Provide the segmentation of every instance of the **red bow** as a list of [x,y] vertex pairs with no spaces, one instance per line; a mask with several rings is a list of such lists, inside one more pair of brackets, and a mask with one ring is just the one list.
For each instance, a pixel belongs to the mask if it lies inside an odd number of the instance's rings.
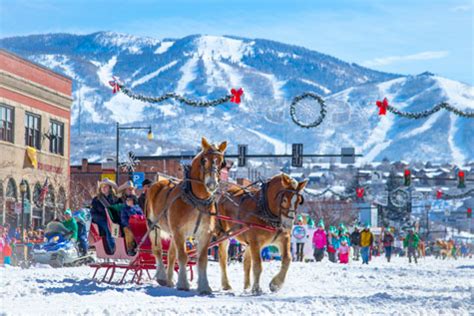
[[241,96],[243,95],[243,89],[241,88],[237,90],[233,89],[231,89],[231,92],[232,96],[230,100],[230,102],[237,103],[235,104],[240,104],[241,100]]
[[113,89],[113,92],[114,94],[120,91],[120,86],[116,78],[114,76],[113,80],[109,81],[109,85],[111,85]]
[[386,113],[388,106],[388,102],[387,98],[384,98],[383,101],[378,100],[377,102],[376,100],[376,104],[379,108],[379,115],[386,115]]
[[442,197],[442,191],[441,190],[437,190],[436,194],[436,198],[439,199],[443,198]]
[[365,190],[363,189],[365,188],[357,188],[356,191],[357,198],[363,198]]

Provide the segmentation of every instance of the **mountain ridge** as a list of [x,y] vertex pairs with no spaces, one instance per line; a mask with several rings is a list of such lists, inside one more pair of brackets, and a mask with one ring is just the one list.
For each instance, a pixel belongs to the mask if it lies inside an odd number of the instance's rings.
[[[380,72],[299,46],[263,39],[251,39],[233,36],[191,35],[178,39],[155,39],[111,32],[96,32],[91,34],[75,35],[66,33],[4,38],[0,40],[0,46],[31,60],[65,74],[74,79],[73,89],[74,103],[72,111],[72,161],[79,161],[83,156],[99,160],[114,153],[114,140],[106,134],[116,120],[124,124],[151,123],[156,129],[157,139],[149,144],[136,139],[140,134],[124,135],[123,151],[134,150],[140,155],[170,153],[193,149],[200,136],[196,130],[211,138],[216,135],[230,140],[233,151],[238,143],[249,143],[256,147],[250,152],[287,152],[290,143],[305,142],[305,152],[338,152],[340,147],[352,146],[372,160],[379,161],[386,157],[392,160],[415,159],[439,161],[437,162],[474,160],[473,145],[467,130],[474,130],[473,120],[453,118],[451,114],[444,112],[421,122],[394,117],[389,113],[389,120],[377,116],[374,101],[387,96],[394,105],[412,111],[425,109],[447,99],[465,109],[474,109],[474,95],[472,87],[458,82],[454,84],[430,73],[411,76]],[[195,99],[212,99],[226,95],[231,87],[243,87],[245,91],[244,99],[241,105],[225,104],[217,108],[195,109],[171,102],[153,105],[130,99],[122,94],[112,95],[108,83],[114,74],[137,93],[154,96],[169,92],[176,92]],[[327,98],[328,116],[320,127],[308,130],[295,126],[289,116],[289,104],[293,97],[308,90]],[[412,145],[417,144],[423,148],[417,155],[413,155],[408,147],[402,146],[403,134],[413,135]],[[440,130],[448,131],[448,143],[436,141],[428,135],[431,130],[440,138]],[[366,135],[368,142],[354,140],[355,135]],[[382,127],[384,139],[374,137]],[[343,117],[358,118],[350,120],[350,125],[343,122]],[[422,127],[426,120],[434,124]]]

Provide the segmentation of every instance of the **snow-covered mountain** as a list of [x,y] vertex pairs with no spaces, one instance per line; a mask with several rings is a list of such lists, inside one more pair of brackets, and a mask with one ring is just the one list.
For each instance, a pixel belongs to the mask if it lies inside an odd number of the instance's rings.
[[[140,132],[123,132],[121,152],[132,150],[139,154],[177,153],[182,150],[194,150],[203,134],[213,140],[229,139],[233,153],[237,144],[249,144],[249,152],[283,152],[292,148],[286,144],[301,142],[305,143],[305,152],[331,153],[338,152],[340,147],[353,146],[365,155],[364,161],[381,160],[386,157],[392,160],[425,160],[460,163],[474,159],[474,121],[440,112],[425,120],[408,120],[389,115],[379,118],[374,101],[387,96],[393,105],[408,111],[416,111],[428,108],[445,99],[461,108],[474,110],[474,87],[426,73],[416,76],[407,76],[378,72],[303,48],[267,40],[195,35],[177,39],[158,40],[108,32],[100,32],[87,35],[53,34],[0,39],[0,46],[74,78],[74,102],[72,114],[72,159],[76,162],[83,157],[102,159],[114,152],[115,122],[137,125],[152,125],[156,138],[151,142]],[[212,99],[225,95],[231,87],[244,87],[246,99],[238,106],[231,103],[214,108],[198,109],[170,102],[154,105],[132,100],[120,93],[112,95],[108,82],[114,74],[136,92],[148,95],[159,95],[166,92],[177,92],[192,98]],[[305,91],[312,91],[326,97],[328,109],[326,120],[317,128],[308,130],[294,125],[289,116],[289,103],[293,97]]]

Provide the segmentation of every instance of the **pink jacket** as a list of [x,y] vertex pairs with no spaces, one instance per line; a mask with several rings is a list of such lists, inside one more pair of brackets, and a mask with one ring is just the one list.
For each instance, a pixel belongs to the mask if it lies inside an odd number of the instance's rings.
[[350,249],[350,247],[346,245],[341,245],[338,249],[339,253],[341,254],[345,254],[349,253]]
[[327,241],[326,232],[322,229],[319,228],[314,232],[312,242],[316,249],[322,249],[327,245]]

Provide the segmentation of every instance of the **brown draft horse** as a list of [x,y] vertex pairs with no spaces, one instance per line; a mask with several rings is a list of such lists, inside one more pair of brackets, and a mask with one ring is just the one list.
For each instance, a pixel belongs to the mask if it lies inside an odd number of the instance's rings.
[[[215,212],[215,196],[219,183],[219,174],[224,162],[224,152],[228,144],[224,142],[217,146],[209,144],[206,139],[202,137],[202,151],[195,156],[186,172],[185,178],[181,181],[161,180],[154,184],[147,193],[147,218],[150,231],[150,238],[152,245],[152,251],[156,259],[157,280],[160,285],[173,286],[173,272],[177,253],[179,268],[177,287],[180,290],[189,290],[190,286],[187,278],[186,269],[188,258],[186,251],[185,242],[188,237],[194,235],[198,243],[197,252],[198,274],[198,293],[203,294],[209,294],[213,291],[209,286],[207,276],[207,250],[213,228],[213,221],[210,214]],[[168,254],[168,273],[166,273],[163,261],[160,235],[161,231],[171,234],[173,242],[170,246]]]
[[[269,289],[273,292],[277,291],[282,287],[291,262],[290,241],[291,230],[296,213],[297,206],[304,201],[301,192],[307,184],[307,180],[298,183],[296,180],[285,174],[280,174],[272,178],[260,188],[243,189],[235,185],[229,188],[226,196],[219,201],[218,208],[218,213],[250,223],[268,225],[279,228],[274,232],[254,228],[234,237],[242,243],[247,245],[244,255],[244,289],[250,288],[250,268],[253,272],[253,280],[252,293],[258,294],[262,292],[259,282],[262,269],[261,249],[270,244],[275,244],[279,248],[281,255],[281,268],[279,272],[271,281]],[[227,258],[229,241],[227,240],[219,245],[219,258],[221,270],[221,283],[224,290],[231,289],[227,275]],[[216,228],[217,234],[224,234],[236,229],[239,225],[224,221],[218,221]]]

